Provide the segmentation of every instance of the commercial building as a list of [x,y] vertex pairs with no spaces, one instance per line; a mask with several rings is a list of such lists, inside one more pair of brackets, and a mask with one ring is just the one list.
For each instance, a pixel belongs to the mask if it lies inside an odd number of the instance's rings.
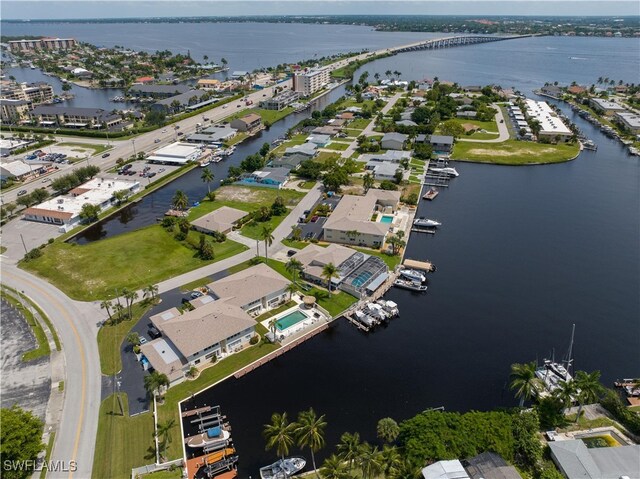
[[251,113],[239,118],[235,119],[230,122],[230,126],[235,129],[239,131],[246,132],[250,132],[258,130],[262,125],[262,119],[259,114]]
[[15,53],[20,52],[28,52],[36,50],[64,50],[74,48],[76,45],[76,40],[72,38],[65,38],[67,39],[45,37],[40,39],[27,39],[12,41],[8,42],[11,52]]
[[203,79],[198,80],[197,85],[205,89],[217,89],[219,88],[221,84],[220,80],[207,78],[203,78]]
[[283,167],[264,167],[266,168],[249,173],[243,174],[236,183],[238,184],[242,184],[280,189],[289,181],[290,169]]
[[125,190],[131,193],[137,191],[140,185],[137,180],[127,180],[115,178],[97,177],[73,189],[66,195],[52,198],[36,206],[28,208],[24,211],[24,219],[32,221],[47,223],[69,227],[75,225],[81,221],[79,215],[83,205],[88,203],[104,209],[112,205],[115,192]]
[[216,301],[200,302],[200,306],[182,314],[175,308],[153,316],[149,319],[163,336],[141,346],[141,352],[155,370],[167,375],[172,386],[184,380],[185,375],[191,367],[200,365],[215,358],[222,358],[241,350],[248,345],[255,334],[255,322],[243,309],[223,298]]
[[306,97],[310,96],[321,89],[330,82],[330,72],[328,68],[312,68],[305,72],[294,74],[292,90],[300,94],[301,96]]
[[314,244],[311,244],[292,256],[302,264],[302,276],[307,280],[314,283],[326,285],[327,280],[323,275],[324,267],[328,264],[332,264],[337,267],[337,276],[331,279],[332,289],[338,288],[359,298],[371,294],[380,287],[389,276],[387,265],[380,258],[366,254],[338,244],[332,244],[325,248]]
[[323,225],[324,239],[330,242],[366,246],[376,248],[382,247],[391,228],[391,223],[371,220],[377,211],[392,217],[397,209],[400,198],[400,192],[370,189],[365,196],[344,195],[335,209]]
[[529,119],[537,121],[540,127],[538,134],[538,139],[545,138],[550,140],[567,141],[573,136],[573,132],[568,128],[557,114],[546,102],[526,99],[526,113]]
[[381,148],[387,150],[402,150],[407,141],[408,136],[400,133],[390,132],[385,134],[381,140]]
[[192,89],[191,87],[182,84],[172,85],[135,84],[129,88],[128,93],[131,96],[145,98],[167,98],[184,93]]
[[21,140],[13,138],[11,139],[0,139],[0,154],[1,156],[12,154],[16,150],[27,146],[32,142],[30,141]]
[[603,114],[607,116],[611,116],[618,112],[626,111],[624,107],[614,101],[611,101],[599,98],[590,98],[590,104],[595,111],[599,113]]
[[549,442],[551,457],[564,476],[568,479],[618,479],[622,478],[635,479],[640,479],[640,445],[627,445],[615,447],[588,448],[581,439]]
[[220,144],[232,138],[237,134],[237,130],[226,125],[214,125],[202,130],[198,133],[187,136],[184,140],[190,143],[209,144]]
[[31,108],[31,103],[26,100],[4,99],[4,98],[0,100],[0,119],[6,123],[17,123],[28,119]]
[[178,142],[175,142],[157,150],[147,157],[148,162],[156,163],[182,165],[183,165],[191,161],[195,161],[200,157],[202,152],[199,147],[190,144]]
[[186,92],[164,98],[151,105],[151,110],[172,114],[184,110],[193,105],[198,104],[203,96],[207,94],[207,92],[200,90],[187,90]]
[[122,118],[118,115],[102,109],[41,105],[36,107],[29,113],[30,119],[40,126],[51,127],[78,128],[111,128],[118,125],[122,122]]
[[262,263],[216,281],[207,285],[208,289],[217,297],[223,299],[228,303],[239,307],[247,313],[253,316],[257,316],[264,312],[281,305],[290,299],[290,293],[286,291],[290,281],[266,265]]
[[236,222],[246,216],[247,212],[226,206],[223,206],[201,217],[196,219],[191,222],[192,227],[196,230],[205,233],[217,232],[226,234],[232,230]]
[[268,98],[259,102],[260,108],[271,110],[281,110],[287,107],[292,103],[299,99],[300,95],[297,91],[286,90],[271,98]]
[[4,182],[10,179],[14,179],[20,181],[32,175],[46,171],[47,166],[46,164],[36,163],[26,163],[23,161],[17,160],[15,161],[0,164],[0,181]]
[[636,135],[640,134],[640,115],[626,111],[621,112],[615,112],[614,119],[626,129],[632,133]]

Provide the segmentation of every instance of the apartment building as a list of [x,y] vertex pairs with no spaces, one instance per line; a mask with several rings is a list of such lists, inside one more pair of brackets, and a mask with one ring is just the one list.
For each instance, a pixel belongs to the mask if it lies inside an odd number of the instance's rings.
[[328,68],[314,68],[302,73],[295,74],[293,77],[293,85],[292,87],[293,91],[298,93],[304,97],[308,97],[314,94],[330,82],[330,73]]
[[31,39],[29,40],[25,39],[8,42],[11,52],[28,52],[36,50],[65,50],[73,48],[78,44],[74,38],[52,38],[46,37],[39,39]]

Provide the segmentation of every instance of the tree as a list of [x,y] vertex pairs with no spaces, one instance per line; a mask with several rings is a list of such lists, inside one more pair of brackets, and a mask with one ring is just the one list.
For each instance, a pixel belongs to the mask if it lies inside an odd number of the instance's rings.
[[357,461],[361,471],[363,479],[371,479],[381,473],[382,469],[382,458],[377,446],[375,447],[365,442],[362,444]]
[[298,273],[302,271],[302,266],[303,266],[301,262],[295,258],[291,258],[286,264],[285,267],[288,272],[292,274],[293,278],[293,282],[295,286],[296,283]]
[[116,201],[118,206],[127,199],[129,194],[129,190],[125,189],[121,190],[119,190],[115,192],[114,192],[113,196]]
[[347,461],[350,469],[351,469],[359,453],[361,444],[359,433],[350,433],[347,432],[343,433],[337,446],[337,450],[340,457],[343,461]]
[[570,407],[574,401],[577,393],[575,381],[570,380],[568,381],[563,381],[559,382],[558,386],[553,392],[554,397],[559,400],[564,410]]
[[338,268],[332,263],[328,263],[323,267],[322,276],[324,278],[327,280],[327,288],[331,293],[331,279],[334,278],[339,277]]
[[166,449],[167,445],[171,443],[172,439],[171,431],[175,426],[175,419],[171,418],[164,422],[158,422],[157,429],[156,433],[158,437],[162,437],[160,444],[163,453],[166,454]]
[[198,249],[201,259],[206,260],[210,260],[214,259],[215,255],[213,247],[204,234],[201,234],[199,240],[199,247]]
[[140,344],[140,337],[138,333],[133,331],[127,335],[126,340],[127,342],[133,346],[139,346]]
[[399,434],[400,430],[398,424],[393,418],[387,417],[388,418],[383,418],[378,421],[376,430],[378,438],[379,438],[388,443],[394,442],[397,438]]
[[273,230],[271,226],[269,225],[265,225],[262,229],[260,236],[260,237],[265,243],[265,260],[268,260],[268,247],[272,245],[274,238],[273,233],[272,235]]
[[259,151],[259,153],[262,157],[266,157],[268,154],[271,148],[270,144],[266,142],[265,142],[262,146]]
[[511,366],[511,380],[510,389],[515,390],[515,396],[520,399],[519,407],[523,407],[525,401],[531,398],[535,395],[541,381],[536,376],[536,361],[523,364],[516,363]]
[[168,387],[170,383],[168,377],[164,374],[154,371],[144,377],[144,385],[145,389],[149,395],[154,396],[159,396],[164,387]]
[[157,285],[156,285],[151,284],[143,288],[143,298],[147,299],[148,298],[152,301],[154,301],[158,292],[159,289]]
[[139,295],[136,291],[129,291],[127,288],[123,289],[123,297],[125,298],[128,315],[129,319],[133,319],[132,310],[132,306],[135,300],[138,299]]
[[85,203],[82,207],[79,216],[82,221],[89,223],[96,221],[100,212],[100,207],[97,205],[93,205],[89,203]]
[[[385,444],[381,452],[382,470],[385,478],[390,477],[402,477],[405,472],[401,470],[403,463],[402,458],[396,446],[392,446]],[[418,477],[413,474],[410,475],[413,477]]]
[[50,194],[46,189],[42,188],[38,188],[33,191],[32,190],[31,196],[34,204],[40,203],[49,198]]
[[201,176],[201,180],[207,184],[208,194],[211,192],[210,189],[210,184],[213,180],[214,179],[214,175],[212,171],[208,168],[204,168],[202,173]]
[[7,212],[10,218],[17,207],[18,206],[14,203],[7,203],[5,206],[5,208]]
[[590,404],[597,401],[603,390],[603,388],[599,381],[600,377],[600,371],[594,371],[590,373],[587,373],[583,371],[578,371],[574,380],[576,388],[579,392],[577,398],[579,403],[579,407],[576,418],[576,422],[578,422],[584,405],[586,404]]
[[322,414],[319,418],[311,407],[309,410],[301,412],[298,416],[297,427],[294,432],[297,438],[297,443],[301,449],[308,447],[311,452],[313,468],[317,473],[315,459],[315,452],[323,448],[325,444],[324,434],[324,430],[327,424]]
[[188,198],[186,194],[181,190],[177,190],[172,199],[172,208],[182,211],[186,209],[188,205]]
[[72,88],[72,87],[71,83],[67,82],[64,82],[62,86],[62,91],[64,91],[66,92],[71,90]]
[[406,241],[402,239],[399,235],[396,234],[389,237],[388,242],[392,247],[392,251],[393,255],[397,255],[401,249],[405,246],[406,246]]
[[111,301],[107,300],[103,300],[100,304],[100,308],[103,309],[105,309],[108,315],[109,321],[112,321],[112,316],[110,308],[112,307],[112,305]]
[[363,177],[363,186],[365,193],[366,194],[369,190],[369,189],[373,187],[375,181],[373,175],[370,173],[366,173]]
[[288,211],[283,198],[281,196],[277,196],[274,200],[273,204],[271,206],[271,214],[275,216],[280,216],[284,214]]
[[[3,465],[7,462],[12,463],[19,463],[23,465],[36,464],[36,460],[39,454],[44,450],[45,446],[41,441],[44,423],[29,411],[25,411],[16,405],[10,408],[2,408],[0,412],[0,422],[2,426],[0,434],[1,439],[0,460]],[[14,468],[3,467],[2,477],[8,479],[25,479],[31,476],[34,471],[29,466],[22,470],[18,467]]]
[[455,120],[451,119],[444,122],[441,127],[441,131],[443,135],[453,136],[454,138],[458,138],[464,134],[465,130],[463,126]]
[[349,471],[348,467],[340,457],[333,454],[325,460],[321,469],[320,470],[320,474],[323,479],[349,479],[352,477]]
[[271,423],[264,425],[263,434],[267,442],[266,446],[266,450],[275,448],[278,455],[284,460],[285,455],[288,455],[290,449],[294,442],[294,435],[298,425],[294,422],[289,423],[288,421],[286,412],[281,414],[277,413],[272,414]]

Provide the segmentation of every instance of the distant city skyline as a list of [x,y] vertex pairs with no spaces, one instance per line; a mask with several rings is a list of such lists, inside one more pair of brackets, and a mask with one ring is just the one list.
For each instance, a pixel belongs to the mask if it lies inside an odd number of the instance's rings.
[[637,1],[621,1],[539,0],[535,2],[526,1],[496,0],[490,1],[476,0],[422,1],[386,0],[356,0],[344,1],[282,0],[278,1],[250,0],[238,1],[228,0],[192,1],[176,2],[167,0],[147,1],[123,0],[86,2],[81,0],[71,1],[48,0],[28,1],[9,1],[1,1],[0,8],[1,18],[7,20],[40,20],[128,18],[232,16],[257,15],[352,15],[356,14],[379,15],[414,15],[525,16],[636,16],[640,14]]

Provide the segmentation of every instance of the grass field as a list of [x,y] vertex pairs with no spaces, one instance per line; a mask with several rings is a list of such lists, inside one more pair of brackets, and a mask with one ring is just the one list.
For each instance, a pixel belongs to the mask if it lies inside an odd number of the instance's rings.
[[[101,404],[99,413],[98,430],[92,475],[93,479],[130,479],[132,468],[155,462],[153,415],[149,412],[129,417],[128,412],[128,402],[125,394],[121,393],[124,415],[120,415],[120,408],[116,394],[107,397]],[[180,445],[180,440],[175,440],[170,443]],[[180,434],[174,431],[174,437]],[[176,423],[178,418],[176,413]]]
[[499,143],[484,144],[464,142],[456,142],[451,159],[507,165],[521,165],[555,163],[567,161],[574,158],[579,152],[579,146],[575,144],[561,144],[555,145],[511,140]]
[[180,289],[181,292],[188,292],[207,285],[208,284],[212,282],[212,279],[208,277],[204,277],[181,286]]
[[116,297],[115,288],[124,288],[137,289],[192,270],[205,265],[235,255],[247,248],[243,245],[229,240],[214,245],[215,259],[211,261],[201,260],[194,250],[177,241],[159,225],[153,225],[134,231],[84,245],[55,242],[43,249],[43,256],[31,261],[21,263],[21,267],[48,280],[74,299],[85,301]]
[[149,474],[146,474],[142,476],[141,475],[141,479],[182,479],[182,469],[178,467],[173,470],[174,471],[168,470],[160,471]]
[[353,120],[347,124],[347,128],[349,129],[362,130],[368,126],[368,125],[373,119],[358,118]]
[[84,152],[88,150],[94,150],[92,155],[96,155],[102,153],[111,148],[110,146],[101,144],[74,143],[72,142],[63,142],[56,145],[57,146],[61,146],[71,148],[73,151]]
[[101,370],[102,374],[109,375],[117,374],[122,368],[120,349],[122,344],[130,330],[134,327],[137,322],[150,308],[152,304],[148,302],[139,302],[132,305],[132,319],[123,321],[115,325],[105,325],[100,328],[97,338],[100,358]]
[[345,143],[333,141],[332,142],[325,146],[323,148],[331,150],[343,151],[347,149],[349,147],[350,143]]

